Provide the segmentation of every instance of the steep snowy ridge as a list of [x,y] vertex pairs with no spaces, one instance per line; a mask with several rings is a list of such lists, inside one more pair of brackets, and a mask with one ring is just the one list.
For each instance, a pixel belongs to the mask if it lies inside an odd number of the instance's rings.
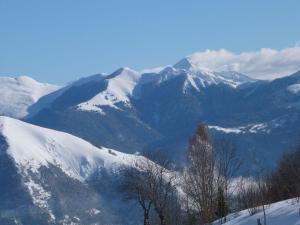
[[118,109],[116,105],[118,103],[122,103],[130,107],[130,102],[129,97],[132,95],[134,87],[136,86],[141,75],[137,72],[128,68],[122,68],[104,79],[107,81],[107,87],[105,91],[101,92],[88,101],[82,103],[78,105],[79,109],[87,111],[97,111],[103,113],[101,106],[109,106]]
[[243,74],[233,71],[213,71],[205,67],[201,66],[201,64],[194,63],[192,58],[188,57],[186,57],[174,65],[174,68],[186,71],[187,75],[187,81],[194,87],[198,90],[199,90],[199,86],[201,87],[205,87],[214,84],[218,84],[222,83],[228,85],[229,85],[235,88],[242,84],[257,81]]
[[8,153],[14,160],[19,169],[25,172],[32,172],[36,173],[41,166],[47,166],[51,164],[60,168],[67,174],[72,177],[81,181],[85,180],[87,178],[96,170],[101,168],[110,169],[115,169],[122,165],[126,165],[139,156],[130,155],[102,147],[98,148],[83,140],[69,134],[35,126],[18,120],[6,117],[0,117],[0,131],[8,143],[9,147],[7,151]]
[[[146,160],[141,156],[127,154],[103,147],[96,147],[85,141],[69,134],[35,126],[12,118],[0,116],[0,134],[1,160],[4,164],[1,169],[0,179],[5,191],[1,196],[1,209],[0,224],[7,224],[6,221],[16,221],[8,224],[58,224],[62,225],[71,224],[134,224],[127,220],[137,220],[137,209],[134,205],[131,210],[125,209],[125,204],[117,191],[120,167],[131,165],[133,161]],[[9,189],[22,191],[24,199],[14,198],[15,192]],[[15,203],[17,207],[10,209],[5,203],[4,197],[11,204]],[[8,188],[16,179],[20,180]],[[123,218],[127,214],[131,215],[127,218]],[[4,214],[9,210],[10,214]]]
[[6,77],[0,77],[0,115],[9,116],[19,118],[26,116],[28,113],[27,108],[36,102],[43,96],[55,91],[55,90],[59,89],[59,86],[55,86],[53,85],[40,83],[36,81],[29,77],[21,76],[16,78]]

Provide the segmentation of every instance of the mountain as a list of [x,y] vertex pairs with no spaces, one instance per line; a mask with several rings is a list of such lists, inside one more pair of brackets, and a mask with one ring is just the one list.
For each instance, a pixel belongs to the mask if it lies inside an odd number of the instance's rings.
[[[55,95],[54,100],[38,113],[27,118],[27,121],[42,126],[71,133],[87,140],[97,145],[108,146],[115,149],[133,153],[142,149],[151,142],[160,138],[160,134],[151,128],[137,117],[133,108],[128,100],[132,97],[130,95],[137,79],[138,73],[127,68],[123,68],[101,79],[94,77],[87,82],[77,82],[66,87],[64,89],[43,98],[36,104],[40,105],[42,101]],[[34,104],[31,108],[36,108]],[[129,81],[125,80],[129,77]],[[146,141],[145,137],[149,138]]]
[[123,104],[128,107],[131,107],[129,97],[132,96],[134,88],[137,84],[140,77],[139,73],[129,68],[121,68],[112,74],[104,78],[106,83],[106,88],[102,91],[87,101],[79,104],[78,107],[80,110],[87,111],[94,111],[104,113],[101,109],[101,106],[109,106],[118,109],[117,104]]
[[299,105],[300,99],[298,92],[294,89],[300,82],[300,71],[289,76],[278,79],[272,81],[256,83],[256,84],[240,88],[233,99],[233,102],[226,105],[230,110],[217,120],[209,122],[212,132],[219,136],[225,136],[233,141],[237,145],[244,156],[253,162],[260,158],[261,163],[267,167],[274,165],[284,151],[288,151],[295,147],[299,142],[300,131],[299,127],[300,123],[299,115],[300,111]]
[[172,66],[167,66],[158,72],[140,73],[129,68],[122,68],[109,75],[101,75],[84,78],[82,82],[73,83],[55,92],[45,96],[39,101],[31,106],[30,110],[47,98],[53,99],[36,113],[28,116],[27,121],[34,124],[70,133],[85,139],[96,145],[100,145],[130,153],[149,151],[156,149],[168,152],[179,164],[183,162],[186,145],[197,125],[202,122],[208,125],[211,135],[214,140],[225,137],[234,143],[247,164],[259,160],[270,159],[263,163],[268,167],[272,167],[283,152],[293,147],[298,142],[300,133],[299,106],[299,77],[299,73],[271,81],[256,80],[234,71],[221,71],[217,72],[202,68],[195,64],[188,56]]
[[6,77],[0,77],[0,97],[1,95],[0,104],[0,115],[9,116],[17,118],[21,118],[29,114],[28,107],[37,102],[41,97],[46,95],[60,88],[59,86],[55,86],[53,85],[40,83],[36,81],[29,77],[21,76],[16,78]]
[[118,170],[121,166],[128,165],[134,160],[143,160],[140,156],[126,154],[102,147],[96,147],[85,141],[69,134],[35,126],[18,120],[6,117],[0,117],[0,161],[1,165],[0,172],[0,224],[6,225],[11,224],[48,224],[139,224],[135,219],[139,216],[136,206],[130,203],[125,205],[120,195],[115,192],[118,179]]
[[[156,73],[140,73],[128,68],[122,68],[109,75],[97,77],[86,78],[87,82],[72,84],[64,88],[54,101],[38,113],[29,117],[26,121],[42,126],[71,133],[98,145],[101,145],[127,152],[145,151],[158,148],[170,148],[170,144],[174,145],[181,144],[176,149],[181,151],[186,141],[191,134],[197,122],[201,120],[201,109],[197,106],[201,103],[196,99],[202,95],[202,91],[211,86],[224,85],[231,89],[235,89],[240,85],[254,80],[238,73],[230,72],[218,73],[211,71],[192,68],[180,68],[176,65],[169,66]],[[195,103],[195,110],[188,124],[182,121],[184,114],[190,114],[186,111],[191,97]],[[165,117],[169,110],[175,110],[179,102],[182,108],[173,113],[173,117],[169,115]],[[181,122],[185,123],[177,125],[188,125],[188,128],[177,127],[173,122]],[[184,102],[177,101],[179,96]],[[185,135],[178,140],[180,134]],[[170,105],[173,109],[166,108]],[[49,97],[45,96],[41,101]],[[162,112],[153,112],[158,110]]]
[[257,81],[243,74],[233,71],[227,71],[229,70],[216,72],[217,71],[212,71],[206,68],[202,68],[202,67],[196,64],[198,63],[194,61],[192,57],[186,57],[174,65],[174,68],[184,70],[188,72],[190,76],[201,81],[202,84],[209,84],[207,85],[223,83],[231,86],[236,87],[242,84]]
[[255,80],[245,75],[232,71],[214,71],[204,68],[192,57],[186,57],[173,66],[169,66],[156,70],[149,70],[145,73],[138,72],[126,67],[117,70],[111,74],[99,74],[83,78],[43,96],[27,108],[28,116],[21,118],[30,123],[69,133],[82,138],[96,145],[103,146],[128,153],[151,151],[157,149],[168,152],[179,165],[184,162],[184,154],[187,143],[199,123],[204,123],[208,126],[210,134],[213,140],[224,138],[228,139],[235,145],[245,162],[245,168],[251,168],[251,164],[259,160],[267,167],[272,167],[280,156],[299,142],[300,128],[299,109],[300,87],[299,72],[292,75],[271,81]]

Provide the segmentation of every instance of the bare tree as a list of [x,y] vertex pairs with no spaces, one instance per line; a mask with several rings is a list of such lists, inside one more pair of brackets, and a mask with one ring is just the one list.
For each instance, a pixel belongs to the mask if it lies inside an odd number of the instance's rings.
[[204,125],[200,125],[197,130],[196,134],[191,138],[187,152],[187,165],[184,177],[184,188],[185,192],[188,196],[197,211],[198,216],[199,216],[203,223],[211,223],[215,218],[215,203],[214,199],[215,195],[214,184],[215,179],[214,172],[215,163],[214,156],[213,148],[209,141],[205,126]]
[[154,152],[145,156],[152,160],[146,160],[143,165],[142,168],[149,176],[147,180],[147,184],[149,188],[149,194],[154,206],[154,208],[160,221],[160,225],[166,225],[167,223],[168,210],[170,207],[175,195],[177,195],[177,191],[176,188],[177,184],[176,177],[176,173],[170,170],[169,169],[172,164],[167,157],[162,154],[157,152]]
[[237,196],[236,198],[239,205],[238,209],[240,210],[247,209],[249,214],[249,215],[253,215],[260,211],[260,207],[261,203],[260,196],[257,184],[256,183],[253,179],[250,178],[248,179],[243,178],[239,181],[238,186]]
[[241,182],[239,187],[238,194],[238,199],[241,204],[242,202],[242,207],[239,209],[247,209],[250,215],[253,215],[260,211],[263,211],[264,219],[264,225],[268,224],[267,223],[266,207],[269,203],[268,196],[267,180],[267,176],[266,170],[262,163],[257,159],[259,158],[254,158],[252,172],[251,177],[245,182]]
[[150,213],[152,206],[154,211],[156,213],[161,225],[166,225],[170,214],[170,209],[174,210],[174,204],[177,196],[176,183],[176,173],[167,168],[170,168],[171,162],[161,154],[157,152],[153,152],[145,157],[141,157],[130,166],[122,170],[123,178],[120,187],[120,191],[124,194],[126,199],[137,201],[143,210],[144,214],[144,225],[150,225]]
[[144,225],[150,225],[150,212],[153,202],[150,197],[149,192],[149,187],[147,186],[147,182],[145,182],[145,178],[149,177],[149,175],[144,171],[142,171],[136,168],[137,162],[134,162],[135,165],[122,168],[121,171],[122,178],[120,183],[119,190],[123,195],[125,200],[128,200],[135,201],[140,205],[143,210],[144,220]]
[[230,196],[234,193],[231,193],[230,186],[231,181],[236,175],[238,171],[242,164],[240,159],[237,154],[236,149],[232,143],[223,138],[217,141],[216,141],[214,145],[215,161],[217,177],[216,182],[218,193],[217,199],[218,203],[218,216],[221,217],[220,220],[221,224],[226,222],[226,217],[229,212],[230,202]]
[[267,225],[266,206],[264,206],[270,203],[268,203],[267,194],[267,186],[266,181],[267,173],[266,169],[260,161],[256,160],[255,159],[254,164],[256,167],[255,182],[256,180],[258,195],[259,203],[262,208],[264,217],[264,225]]

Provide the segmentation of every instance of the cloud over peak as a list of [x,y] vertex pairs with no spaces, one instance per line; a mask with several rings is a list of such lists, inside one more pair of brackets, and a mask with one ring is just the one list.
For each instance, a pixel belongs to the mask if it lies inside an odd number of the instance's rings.
[[198,52],[187,56],[188,60],[197,67],[209,68],[209,69],[217,71],[223,71],[230,70],[246,74],[254,78],[261,79],[273,79],[289,75],[295,72],[300,70],[300,45],[296,45],[295,47],[286,48],[281,50],[277,50],[268,48],[263,48],[258,51],[247,52],[237,53],[229,51],[224,49],[216,50],[207,50],[202,52]]

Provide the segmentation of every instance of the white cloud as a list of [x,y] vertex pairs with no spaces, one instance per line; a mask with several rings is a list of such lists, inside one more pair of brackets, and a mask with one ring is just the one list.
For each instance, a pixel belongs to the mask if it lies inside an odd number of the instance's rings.
[[253,52],[249,52],[235,53],[224,49],[218,50],[207,50],[203,52],[195,53],[187,57],[191,63],[198,67],[208,68],[212,70],[218,71],[227,70],[232,70],[243,73],[250,76],[254,78],[263,79],[272,79],[289,75],[295,72],[300,70],[300,45],[296,45],[295,47],[287,48],[281,50],[277,50],[266,48],[262,48],[261,50]]

